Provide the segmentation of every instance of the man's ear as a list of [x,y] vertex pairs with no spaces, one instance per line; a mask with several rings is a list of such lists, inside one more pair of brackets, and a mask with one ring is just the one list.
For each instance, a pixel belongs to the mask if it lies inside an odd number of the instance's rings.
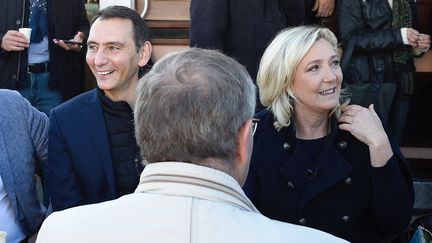
[[247,165],[248,167],[249,159],[249,148],[248,150],[250,136],[252,136],[252,130],[251,132],[252,127],[248,119],[246,122],[244,122],[239,131],[237,138],[237,147],[236,158],[235,158],[237,165],[243,166]]
[[143,45],[140,50],[139,59],[140,57],[138,64],[141,67],[145,66],[148,62],[150,59],[152,51],[152,46],[150,42],[148,41],[146,41]]

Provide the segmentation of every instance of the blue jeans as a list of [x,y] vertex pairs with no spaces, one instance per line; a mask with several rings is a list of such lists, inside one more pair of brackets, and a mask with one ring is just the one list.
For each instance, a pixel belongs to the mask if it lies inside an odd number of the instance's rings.
[[61,92],[58,90],[51,89],[48,87],[49,79],[49,72],[45,72],[41,73],[29,73],[28,79],[30,82],[29,86],[18,90],[21,94],[23,96],[28,99],[31,104],[40,111],[43,112],[49,116],[50,111],[55,107],[61,103],[62,103],[62,99]]

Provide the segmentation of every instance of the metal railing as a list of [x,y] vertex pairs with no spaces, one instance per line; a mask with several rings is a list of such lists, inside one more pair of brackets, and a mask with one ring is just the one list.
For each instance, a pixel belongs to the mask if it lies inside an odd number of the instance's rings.
[[143,11],[141,15],[142,18],[144,18],[148,11],[148,0],[144,0],[144,4]]

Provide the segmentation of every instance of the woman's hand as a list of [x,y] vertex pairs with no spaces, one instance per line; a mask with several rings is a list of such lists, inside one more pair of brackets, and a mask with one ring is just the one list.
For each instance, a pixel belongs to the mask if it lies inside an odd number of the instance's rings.
[[342,108],[342,113],[339,119],[339,127],[341,130],[345,130],[351,133],[356,138],[364,143],[369,147],[372,166],[377,167],[384,166],[393,154],[389,140],[387,135],[378,116],[373,107],[372,103],[368,109],[357,105],[349,105]]

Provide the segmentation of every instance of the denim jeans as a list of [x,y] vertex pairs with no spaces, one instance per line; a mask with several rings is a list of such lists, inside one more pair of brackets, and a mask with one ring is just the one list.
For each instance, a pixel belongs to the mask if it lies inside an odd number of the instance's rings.
[[55,107],[61,103],[62,103],[62,99],[61,92],[58,90],[51,89],[48,87],[49,77],[49,72],[45,72],[41,73],[28,73],[29,86],[22,88],[18,90],[21,94],[23,96],[29,100],[32,105],[40,111],[43,112],[49,116],[50,111]]

